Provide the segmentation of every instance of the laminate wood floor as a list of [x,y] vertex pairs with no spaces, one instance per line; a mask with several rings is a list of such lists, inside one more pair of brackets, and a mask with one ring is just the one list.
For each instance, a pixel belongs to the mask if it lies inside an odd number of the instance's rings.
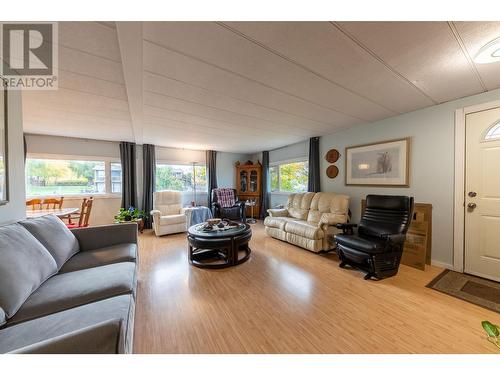
[[485,339],[480,322],[484,320],[500,323],[500,315],[490,311],[425,287],[442,269],[430,266],[425,272],[401,265],[398,276],[380,281],[363,281],[363,273],[339,268],[335,254],[318,255],[269,237],[265,234],[263,224],[253,225],[252,254],[250,260],[236,267],[220,270],[199,269],[188,265],[186,234],[171,235],[158,238],[149,230],[140,236],[139,280],[135,324],[134,352],[139,353],[498,353],[497,349]]

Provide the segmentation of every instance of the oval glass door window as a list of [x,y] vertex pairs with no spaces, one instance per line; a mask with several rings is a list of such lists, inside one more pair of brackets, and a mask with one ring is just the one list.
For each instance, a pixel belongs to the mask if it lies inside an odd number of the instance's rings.
[[500,139],[500,121],[498,121],[492,125],[488,128],[484,137],[484,140],[488,141],[493,140]]

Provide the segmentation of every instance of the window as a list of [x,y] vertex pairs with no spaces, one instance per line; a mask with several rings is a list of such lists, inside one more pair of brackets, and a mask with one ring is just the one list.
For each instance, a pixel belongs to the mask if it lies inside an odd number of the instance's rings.
[[121,193],[122,189],[122,174],[121,163],[116,163],[112,162],[111,164],[110,162],[111,180],[111,192],[114,193]]
[[28,196],[87,194],[106,193],[105,176],[106,178],[105,164],[103,161],[60,160],[42,159],[38,159],[28,158],[26,164],[26,192]]
[[[193,191],[193,184],[196,179],[196,191],[207,191],[206,169],[206,165],[194,165],[174,165],[172,164],[156,163],[156,191],[165,190],[188,191]],[[194,170],[194,177],[193,174],[193,168]]]
[[488,129],[484,138],[484,139],[488,141],[495,140],[500,138],[500,121],[499,121],[494,124]]
[[270,176],[271,192],[302,192],[307,191],[308,179],[308,161],[299,161],[295,162],[274,165],[270,167]]

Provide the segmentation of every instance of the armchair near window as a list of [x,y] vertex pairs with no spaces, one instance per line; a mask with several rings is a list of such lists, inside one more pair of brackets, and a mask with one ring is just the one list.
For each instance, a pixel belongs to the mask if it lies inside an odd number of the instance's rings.
[[224,188],[217,188],[212,190],[212,209],[213,217],[218,218],[224,218],[232,220],[237,220],[242,222],[246,222],[245,202],[240,201],[237,196],[236,189]]
[[[336,225],[343,230],[343,234],[334,235],[340,260],[340,268],[349,265],[358,268],[367,272],[365,279],[367,280],[373,277],[380,279],[392,276],[397,274],[402,254],[407,231],[410,225],[413,213],[413,197],[402,196],[368,195],[366,199],[366,207],[359,225],[349,223]],[[357,227],[357,233],[353,230]]]
[[184,208],[182,208],[182,193],[177,191],[158,191],[153,194],[153,209],[150,214],[153,220],[153,228],[156,236],[159,236],[168,234],[186,232],[187,219]]

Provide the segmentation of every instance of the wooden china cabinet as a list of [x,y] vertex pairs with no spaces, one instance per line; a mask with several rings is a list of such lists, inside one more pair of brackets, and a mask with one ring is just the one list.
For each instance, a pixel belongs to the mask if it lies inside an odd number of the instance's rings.
[[[261,201],[260,203],[261,195],[262,167],[260,162],[250,164],[236,164],[237,188],[237,193],[240,201],[255,201],[255,205],[253,208],[253,217],[258,218],[260,214]],[[246,206],[246,216],[249,218],[251,214],[251,206]]]

